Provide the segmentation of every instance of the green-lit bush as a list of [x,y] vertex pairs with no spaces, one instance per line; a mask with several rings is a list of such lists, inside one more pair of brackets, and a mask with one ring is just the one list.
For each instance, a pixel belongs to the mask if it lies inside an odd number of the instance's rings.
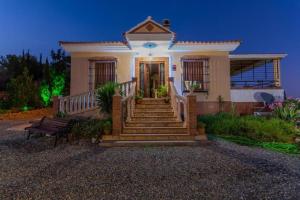
[[120,86],[116,83],[110,82],[102,86],[97,89],[96,95],[97,103],[101,110],[102,111],[107,113],[110,114],[112,113],[112,100],[113,96],[115,93],[115,89]]
[[21,109],[26,108],[29,106],[35,107],[39,104],[37,95],[38,93],[35,85],[33,81],[33,77],[29,74],[28,68],[24,68],[24,69],[21,75],[19,75],[15,78],[11,79],[9,83],[8,84],[8,89],[9,97],[12,106]]
[[280,119],[273,118],[269,119],[264,118],[260,117],[248,116],[243,116],[241,117],[230,114],[225,113],[221,113],[216,115],[208,115],[199,117],[199,120],[206,124],[206,132],[209,133],[219,135],[229,135],[246,137],[255,140],[267,142],[275,142],[292,143],[297,133],[297,131],[293,123],[287,122]]

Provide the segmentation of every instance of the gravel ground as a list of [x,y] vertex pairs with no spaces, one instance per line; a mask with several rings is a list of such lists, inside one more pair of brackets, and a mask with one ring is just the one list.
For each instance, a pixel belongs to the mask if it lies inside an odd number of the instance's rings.
[[300,199],[300,156],[285,155],[257,148],[251,148],[237,145],[220,140],[214,141],[211,145],[196,147],[167,147],[103,148],[98,147],[61,144],[53,149],[53,140],[49,138],[34,138],[29,141],[25,140],[24,132],[18,131],[7,131],[6,128],[25,122],[0,122],[0,199],[152,199],[262,199]]

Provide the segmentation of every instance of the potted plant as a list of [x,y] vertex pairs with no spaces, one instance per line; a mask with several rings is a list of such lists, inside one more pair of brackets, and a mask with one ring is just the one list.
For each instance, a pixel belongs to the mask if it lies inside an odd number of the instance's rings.
[[203,122],[199,121],[197,123],[197,128],[200,136],[201,135],[205,135],[205,126],[206,126]]
[[110,135],[112,131],[112,125],[111,121],[108,120],[104,122],[103,125],[103,131],[105,135]]
[[168,89],[167,86],[161,85],[160,85],[157,90],[157,96],[158,98],[167,97],[168,93]]
[[144,94],[142,90],[139,90],[135,96],[135,100],[136,104],[141,104],[143,97]]
[[170,102],[170,97],[168,95],[164,100],[164,101],[166,104]]
[[192,83],[190,87],[190,92],[192,93],[197,90],[200,89],[200,84],[198,83]]

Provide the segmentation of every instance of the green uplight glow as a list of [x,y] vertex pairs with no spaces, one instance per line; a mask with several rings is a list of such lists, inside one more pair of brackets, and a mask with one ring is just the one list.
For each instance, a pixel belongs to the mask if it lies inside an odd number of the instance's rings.
[[52,88],[52,96],[59,96],[61,95],[65,85],[65,78],[63,74],[59,74],[61,75],[55,75],[53,79]]
[[24,111],[28,111],[29,109],[30,108],[26,105],[24,106],[23,106],[22,110]]
[[44,105],[47,106],[49,105],[51,97],[51,93],[48,85],[46,84],[42,84],[40,88],[40,95],[42,99]]
[[40,96],[44,105],[44,106],[48,106],[53,96],[61,96],[65,86],[65,78],[64,74],[56,74],[51,77],[52,81],[51,86],[50,86],[44,82],[44,83],[41,84],[40,89]]

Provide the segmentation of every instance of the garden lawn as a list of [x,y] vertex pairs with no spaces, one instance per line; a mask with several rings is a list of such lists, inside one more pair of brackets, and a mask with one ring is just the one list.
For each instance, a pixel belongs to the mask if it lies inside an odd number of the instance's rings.
[[236,116],[231,114],[225,113],[221,113],[216,115],[211,115],[201,116],[197,119],[206,125],[206,131],[207,133],[216,135],[225,139],[239,144],[251,146],[256,146],[273,150],[286,153],[300,153],[299,146],[294,143],[295,137],[299,134],[299,130],[296,129],[293,123],[288,122],[275,118],[266,119],[266,118],[251,116]]

